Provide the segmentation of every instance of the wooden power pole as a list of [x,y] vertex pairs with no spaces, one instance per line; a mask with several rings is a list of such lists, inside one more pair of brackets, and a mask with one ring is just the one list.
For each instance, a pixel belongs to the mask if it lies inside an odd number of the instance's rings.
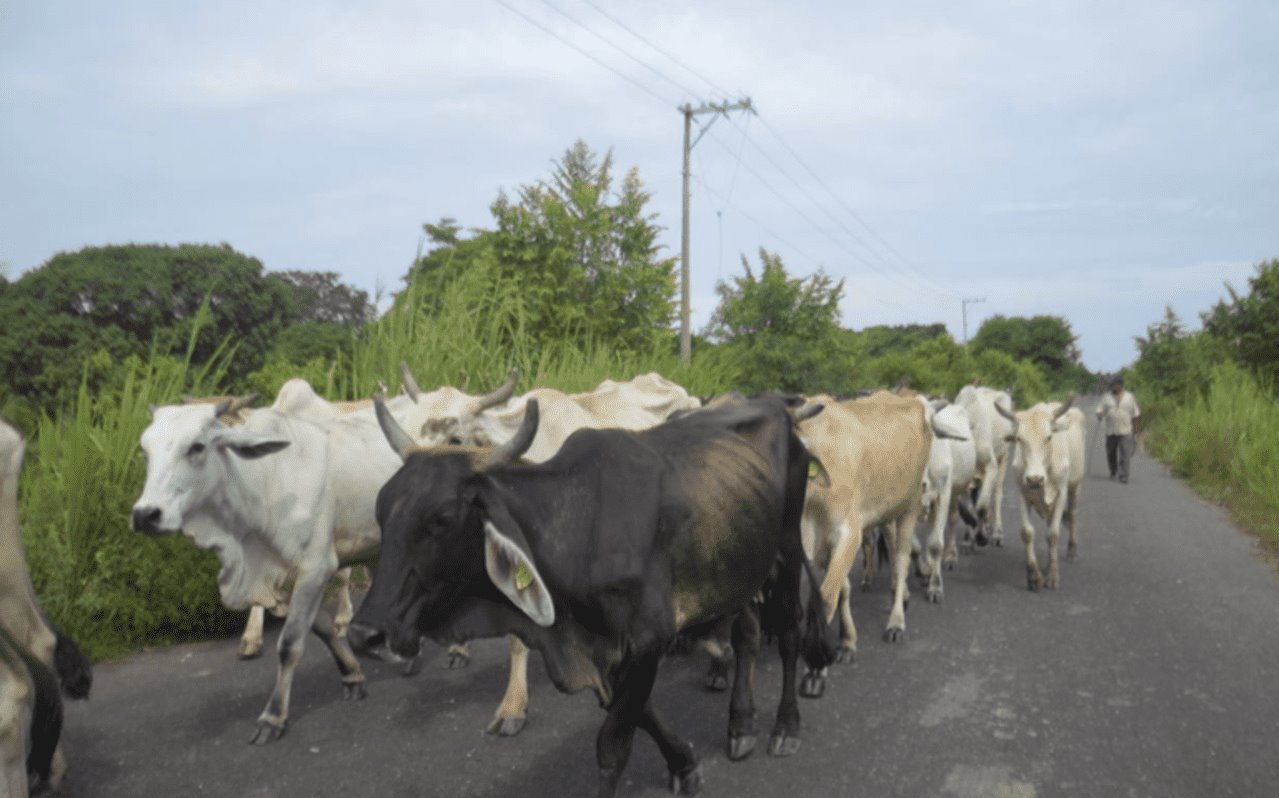
[[[684,118],[682,190],[681,273],[680,359],[687,363],[691,356],[690,295],[690,273],[689,268],[690,246],[690,155],[693,147],[705,133],[718,115],[726,115],[732,111],[741,110],[756,113],[748,97],[732,103],[703,103],[696,107],[686,104],[679,108]],[[696,139],[692,138],[693,117],[708,113],[716,115],[699,131]]]

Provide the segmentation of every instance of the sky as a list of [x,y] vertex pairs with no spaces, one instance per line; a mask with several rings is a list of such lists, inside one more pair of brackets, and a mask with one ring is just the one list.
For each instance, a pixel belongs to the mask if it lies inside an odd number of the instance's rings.
[[842,317],[846,326],[942,322],[962,341],[962,298],[985,299],[967,306],[969,335],[990,315],[1054,314],[1069,319],[1089,368],[1110,371],[1135,358],[1134,339],[1170,305],[1189,322],[1279,252],[1279,6],[1269,0],[820,2],[549,0],[174,3],[146,0],[100,3],[27,0],[0,5],[0,261],[10,280],[63,251],[114,243],[226,242],[275,270],[331,270],[371,294],[398,291],[427,223],[451,216],[467,227],[491,227],[490,205],[499,194],[548,177],[553,164],[579,137],[622,169],[636,167],[650,192],[666,255],[680,253],[682,104],[750,98],[757,112],[695,118],[706,130],[692,151],[692,315],[699,330],[715,309],[715,284],[740,273],[743,254],[756,264],[760,247],[779,253],[793,275],[822,271],[845,281]]

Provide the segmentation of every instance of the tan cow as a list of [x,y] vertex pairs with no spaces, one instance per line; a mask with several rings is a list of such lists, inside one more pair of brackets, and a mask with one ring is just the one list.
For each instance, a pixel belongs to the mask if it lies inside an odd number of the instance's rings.
[[[1013,440],[1017,443],[1013,465],[1018,478],[1023,540],[1026,547],[1028,588],[1034,592],[1044,587],[1056,589],[1059,580],[1057,548],[1063,520],[1070,526],[1067,557],[1074,561],[1078,551],[1077,520],[1079,490],[1085,473],[1084,418],[1082,412],[1068,401],[1064,403],[1040,403],[1027,410],[1012,414],[997,405],[998,412],[1014,424]],[[1034,530],[1031,518],[1032,508],[1048,521],[1047,538],[1049,559],[1046,577],[1041,572],[1034,552]]]
[[4,795],[25,796],[29,787],[28,768],[39,782],[56,787],[67,768],[59,740],[61,725],[61,706],[58,683],[71,698],[87,698],[91,686],[92,666],[76,645],[46,620],[39,606],[27,568],[18,516],[18,484],[26,446],[20,433],[8,423],[0,419],[0,628],[0,787],[5,788]]
[[[921,509],[922,479],[933,439],[920,401],[882,390],[862,399],[839,402],[825,396],[812,399],[827,406],[824,412],[799,424],[797,430],[802,443],[824,465],[831,484],[827,488],[811,479],[803,516],[804,545],[814,565],[826,571],[820,589],[828,621],[840,610],[842,625],[840,661],[851,661],[856,649],[857,637],[849,605],[849,573],[862,542],[864,531],[879,523],[887,526],[893,570],[894,601],[883,639],[895,643],[904,636],[907,581],[913,535]],[[821,692],[820,676],[810,673],[803,684],[807,696]]]

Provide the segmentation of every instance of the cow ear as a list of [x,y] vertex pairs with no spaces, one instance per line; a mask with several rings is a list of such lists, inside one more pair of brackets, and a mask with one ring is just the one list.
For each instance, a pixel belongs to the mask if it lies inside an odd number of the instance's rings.
[[541,627],[550,627],[555,621],[555,609],[549,590],[538,570],[522,532],[505,511],[494,512],[491,507],[486,513],[484,524],[485,542],[485,566],[490,579],[514,605]]
[[222,450],[229,450],[243,459],[255,459],[278,452],[290,445],[290,441],[270,438],[234,430],[230,430],[213,436],[212,443]]

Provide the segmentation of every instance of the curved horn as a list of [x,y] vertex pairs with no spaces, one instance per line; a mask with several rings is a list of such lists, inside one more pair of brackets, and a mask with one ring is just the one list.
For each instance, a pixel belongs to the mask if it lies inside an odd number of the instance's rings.
[[519,375],[518,369],[512,367],[508,373],[506,381],[493,392],[476,398],[471,404],[471,413],[477,415],[485,410],[501,404],[510,399],[513,394]]
[[1075,397],[1073,396],[1068,398],[1053,415],[1053,421],[1055,421],[1067,412],[1071,407]]
[[1002,405],[997,402],[993,403],[996,410],[999,414],[1016,425],[1018,422],[1016,417],[1012,412],[1005,409]]
[[408,454],[417,448],[417,444],[403,429],[394,418],[387,407],[381,394],[375,394],[373,400],[378,423],[392,448],[402,459],[407,459]]
[[254,402],[259,398],[259,394],[255,393],[251,393],[238,397],[234,398],[228,407],[226,413],[237,413],[241,410],[251,407]]
[[488,467],[509,463],[514,461],[524,454],[530,447],[536,435],[540,417],[540,411],[537,399],[530,399],[526,404],[524,417],[520,427],[514,436],[510,440],[495,448],[489,458]]
[[901,391],[910,387],[911,383],[911,379],[907,376],[902,376],[896,384],[893,390],[894,393],[901,393]]
[[813,404],[806,404],[800,408],[787,410],[791,416],[793,423],[799,423],[812,418],[821,413],[825,409],[825,404],[815,403]]
[[401,361],[400,367],[401,383],[411,399],[416,403],[422,392],[421,389],[411,373],[406,362]]

